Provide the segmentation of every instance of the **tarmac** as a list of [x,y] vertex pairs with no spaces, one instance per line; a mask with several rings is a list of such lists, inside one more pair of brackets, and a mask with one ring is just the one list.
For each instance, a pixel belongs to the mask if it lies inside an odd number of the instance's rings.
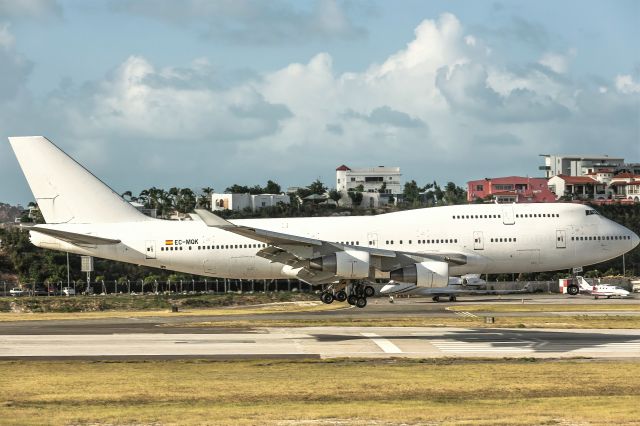
[[[588,297],[542,296],[528,296],[488,298],[468,297],[457,303],[434,303],[429,299],[403,299],[391,304],[385,299],[373,299],[365,309],[349,308],[336,304],[336,310],[316,312],[221,316],[190,316],[41,321],[0,322],[0,360],[21,359],[177,359],[200,358],[224,359],[259,358],[327,358],[343,357],[366,358],[395,357],[424,358],[451,357],[511,358],[545,358],[640,359],[640,330],[617,329],[595,330],[539,329],[391,327],[296,327],[286,328],[266,327],[252,328],[204,327],[186,328],[187,323],[225,320],[337,318],[464,315],[446,309],[451,306],[462,306],[466,303],[542,303],[546,304],[599,303],[606,310],[607,304],[631,303],[640,304],[638,299],[595,301]],[[490,314],[493,316],[531,315],[531,313]],[[615,310],[615,315],[637,315],[637,311],[621,312]],[[567,315],[559,310],[543,315]]]

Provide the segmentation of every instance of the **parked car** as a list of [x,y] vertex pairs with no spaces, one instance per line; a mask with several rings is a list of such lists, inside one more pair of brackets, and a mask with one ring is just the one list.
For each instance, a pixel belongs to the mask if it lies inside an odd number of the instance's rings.
[[46,296],[48,295],[48,291],[47,288],[43,287],[36,287],[32,294],[35,296]]
[[71,287],[64,287],[62,291],[62,294],[68,296],[75,295],[75,289]]
[[26,294],[26,292],[22,289],[18,287],[10,289],[9,294],[12,296],[22,296]]

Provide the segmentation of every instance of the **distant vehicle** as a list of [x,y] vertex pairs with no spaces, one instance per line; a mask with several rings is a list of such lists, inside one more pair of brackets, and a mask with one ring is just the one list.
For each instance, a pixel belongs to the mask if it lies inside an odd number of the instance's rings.
[[46,287],[36,287],[33,292],[32,294],[35,296],[47,296],[49,293]]
[[596,299],[603,297],[609,298],[616,297],[623,298],[630,297],[631,293],[621,287],[607,284],[590,284],[583,276],[576,276],[575,279],[560,279],[560,287],[563,294],[576,295],[580,293],[590,294]]
[[22,296],[26,294],[26,292],[22,289],[18,287],[10,289],[9,294],[13,296]]
[[75,295],[76,293],[74,288],[70,287],[64,287],[62,291],[62,294],[66,296],[68,296]]

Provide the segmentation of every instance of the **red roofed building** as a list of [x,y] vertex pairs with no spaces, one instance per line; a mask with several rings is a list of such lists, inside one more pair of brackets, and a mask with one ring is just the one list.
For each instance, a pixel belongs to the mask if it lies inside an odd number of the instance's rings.
[[578,176],[556,175],[548,180],[549,189],[555,194],[558,199],[562,197],[574,200],[605,200],[608,196],[606,183],[602,182],[591,176]]
[[636,175],[629,173],[621,173],[611,179],[610,188],[614,199],[623,200],[629,200],[637,203],[640,202],[640,175]]
[[553,202],[557,199],[547,186],[547,179],[543,178],[535,178],[511,176],[512,177],[486,178],[482,180],[470,181],[467,184],[467,198],[470,203],[479,200],[495,200],[500,203],[510,203],[515,202],[520,203]]

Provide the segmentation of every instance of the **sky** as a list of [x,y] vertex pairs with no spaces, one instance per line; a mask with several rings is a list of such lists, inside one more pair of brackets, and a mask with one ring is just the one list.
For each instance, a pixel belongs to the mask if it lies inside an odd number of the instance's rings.
[[465,184],[469,180],[512,175],[540,177],[541,154],[607,154],[640,163],[640,2],[633,0],[494,1],[222,0],[216,1],[194,0],[0,0],[0,202],[27,205],[33,198],[6,138],[21,135],[45,135],[119,193],[153,187],[213,188],[221,192],[231,184],[263,185],[270,179],[287,186],[306,186],[317,178],[334,188],[336,167],[400,166],[405,181]]

